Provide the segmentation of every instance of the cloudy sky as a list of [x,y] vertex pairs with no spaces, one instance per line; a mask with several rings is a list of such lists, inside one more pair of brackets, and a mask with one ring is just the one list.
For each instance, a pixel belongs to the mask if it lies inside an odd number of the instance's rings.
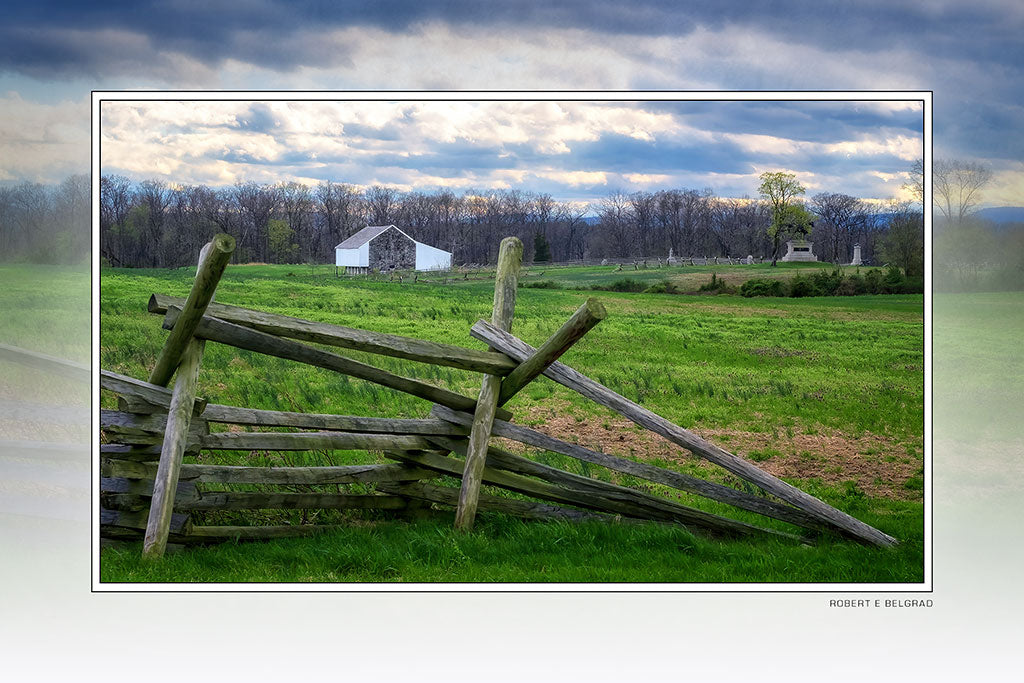
[[103,102],[100,128],[103,172],[182,183],[222,186],[241,181],[276,182],[294,180],[310,184],[329,179],[362,185],[385,184],[404,190],[470,190],[511,188],[550,193],[558,199],[587,202],[617,191],[710,187],[724,196],[756,196],[761,171],[785,170],[795,173],[809,192],[840,191],[870,199],[899,195],[911,163],[921,157],[923,109],[919,101],[852,102],[690,101],[412,101],[389,102],[275,101],[243,102],[119,101]]
[[[166,0],[158,3],[109,1],[97,8],[78,3],[20,2],[6,13],[0,34],[0,182],[52,181],[89,168],[89,92],[94,89],[467,89],[934,90],[936,156],[980,160],[995,169],[996,179],[984,198],[987,205],[1024,205],[1024,137],[1021,132],[1024,79],[1024,7],[1018,2],[786,2],[504,2],[307,2]],[[920,144],[920,111],[900,106],[697,103],[660,104],[418,105],[409,102],[377,105],[250,103],[197,107],[117,104],[104,110],[104,169],[133,176],[223,185],[236,179],[377,182],[408,188],[518,187],[579,199],[618,190],[709,186],[722,195],[753,194],[755,173],[768,168],[793,169],[812,191],[828,190],[873,197],[894,195]]]

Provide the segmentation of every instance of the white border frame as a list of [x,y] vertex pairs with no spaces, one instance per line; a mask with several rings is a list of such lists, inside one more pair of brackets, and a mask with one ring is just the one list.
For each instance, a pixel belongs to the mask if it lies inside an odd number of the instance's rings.
[[[933,107],[931,91],[93,91],[91,100],[92,244],[92,578],[93,592],[519,592],[598,592],[851,593],[933,592],[932,499],[933,478],[932,463],[932,199]],[[101,103],[105,101],[175,100],[193,101],[240,100],[269,101],[307,100],[332,101],[446,101],[450,100],[595,101],[918,101],[923,103],[924,214],[925,232],[924,352],[924,582],[919,583],[865,584],[860,583],[728,584],[688,583],[549,583],[509,583],[505,584],[439,583],[396,584],[390,583],[187,583],[100,583],[99,496],[99,300],[100,288],[99,211]]]

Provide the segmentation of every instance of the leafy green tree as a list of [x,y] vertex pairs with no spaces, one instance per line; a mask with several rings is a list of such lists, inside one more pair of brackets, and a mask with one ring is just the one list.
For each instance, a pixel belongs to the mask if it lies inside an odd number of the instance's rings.
[[902,270],[908,276],[922,276],[924,272],[924,226],[921,214],[909,212],[902,215],[897,215],[891,222],[887,233],[881,242],[881,255],[887,263]]
[[534,262],[547,262],[551,260],[550,249],[550,245],[542,232],[536,232],[534,239]]
[[271,219],[267,221],[268,238],[270,251],[276,263],[289,263],[294,261],[298,253],[299,247],[291,241],[295,231],[290,226],[287,221],[279,219]]
[[805,194],[805,189],[799,183],[794,174],[782,172],[765,172],[760,175],[761,181],[759,192],[769,203],[771,211],[771,221],[766,231],[772,242],[772,266],[776,266],[780,241],[785,234],[800,234],[805,236],[810,232],[812,215],[796,202],[796,197]]

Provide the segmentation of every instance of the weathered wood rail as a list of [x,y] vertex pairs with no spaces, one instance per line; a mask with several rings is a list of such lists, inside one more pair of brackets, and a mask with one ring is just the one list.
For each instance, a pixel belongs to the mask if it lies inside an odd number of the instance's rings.
[[7,374],[12,364],[26,369],[24,382],[36,382],[36,378],[62,388],[64,400],[48,401],[25,400],[17,383],[8,387],[11,391],[9,397],[0,398],[0,420],[19,425],[29,425],[17,439],[14,433],[0,439],[0,512],[54,519],[78,519],[87,507],[90,490],[89,453],[86,440],[67,441],[67,428],[85,431],[90,423],[90,413],[87,402],[92,372],[88,365],[8,344],[0,344],[0,376],[11,382]]
[[[152,294],[147,310],[163,317],[168,337],[149,382],[102,370],[100,387],[119,396],[119,410],[101,410],[101,535],[113,539],[144,538],[144,554],[159,558],[169,544],[211,543],[233,538],[252,540],[306,535],[339,526],[333,522],[320,524],[232,526],[200,523],[209,511],[286,510],[335,510],[404,515],[453,511],[456,528],[470,530],[478,509],[532,519],[677,524],[697,533],[737,537],[780,537],[810,544],[823,530],[882,547],[897,541],[630,401],[557,360],[607,316],[602,304],[590,298],[536,350],[510,334],[523,246],[513,238],[502,242],[491,323],[478,320],[469,333],[490,347],[485,351],[292,318],[212,301],[226,242],[216,240],[204,250],[193,291],[187,299]],[[429,418],[407,419],[277,411],[210,403],[200,396],[199,365],[205,343],[278,357],[340,373],[412,395],[433,404]],[[744,490],[580,446],[514,423],[504,404],[543,374],[714,463],[752,486]],[[312,343],[479,372],[483,375],[479,396],[472,398],[308,345]],[[248,453],[364,451],[377,454],[378,462],[354,465],[225,465],[193,460],[216,450]],[[501,437],[607,469],[607,480],[566,471],[495,447],[491,437]],[[696,506],[703,497],[748,513],[744,520],[713,514]],[[652,482],[644,491],[615,483],[619,474]],[[491,495],[483,486],[513,491],[516,498]],[[164,386],[176,375],[172,389]]]

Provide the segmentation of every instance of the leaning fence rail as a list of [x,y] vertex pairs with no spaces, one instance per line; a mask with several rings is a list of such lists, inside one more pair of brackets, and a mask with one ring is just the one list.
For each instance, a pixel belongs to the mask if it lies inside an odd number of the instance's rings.
[[[71,519],[79,516],[89,490],[88,450],[85,443],[27,438],[11,438],[11,434],[0,435],[0,480],[4,485],[4,491],[0,498],[0,513],[15,514],[61,519]],[[0,397],[0,419],[19,425],[36,425],[35,432],[51,432],[53,427],[78,429],[88,427],[90,420],[88,406],[29,400],[19,395]],[[90,368],[84,364],[7,344],[0,344],[0,361],[28,368],[33,377],[45,375],[69,389],[85,392],[91,381]]]

